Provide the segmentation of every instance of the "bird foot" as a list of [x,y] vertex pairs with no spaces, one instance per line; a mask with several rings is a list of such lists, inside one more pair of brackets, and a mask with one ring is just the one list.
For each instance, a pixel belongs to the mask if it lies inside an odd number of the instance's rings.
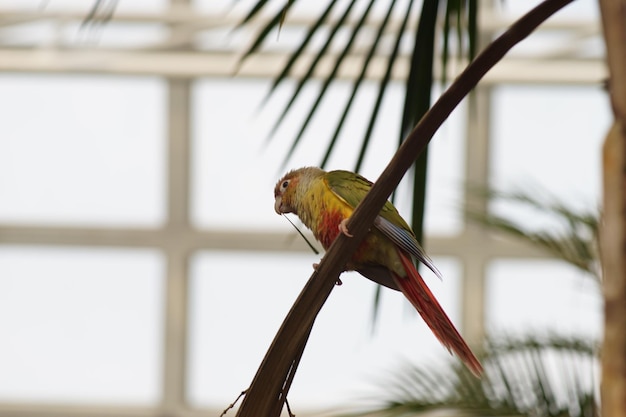
[[[317,270],[319,266],[319,263],[313,263],[312,265],[314,270]],[[337,278],[336,285],[339,286],[343,284],[340,278]]]
[[347,224],[348,219],[346,218],[341,221],[338,227],[339,231],[348,237],[353,237],[353,236],[349,231],[346,224]]

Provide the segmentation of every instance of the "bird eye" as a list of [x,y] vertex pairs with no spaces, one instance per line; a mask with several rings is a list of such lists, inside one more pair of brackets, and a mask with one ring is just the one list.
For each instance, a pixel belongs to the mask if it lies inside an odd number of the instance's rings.
[[289,183],[289,180],[285,180],[281,185],[281,189],[284,190],[288,187]]

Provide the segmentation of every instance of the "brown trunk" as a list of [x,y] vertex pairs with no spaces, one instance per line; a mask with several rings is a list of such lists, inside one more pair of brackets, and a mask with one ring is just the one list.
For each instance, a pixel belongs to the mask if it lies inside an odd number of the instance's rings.
[[607,417],[626,417],[626,24],[626,0],[600,0],[604,34],[607,47],[607,59],[610,77],[609,88],[615,121],[605,141],[603,152],[604,176],[604,214],[601,243],[604,278],[605,316],[605,334],[602,352],[602,414]]
[[626,245],[625,192],[626,188],[624,142],[623,131],[616,122],[608,135],[603,148],[604,178],[604,214],[601,244],[602,248],[605,306],[605,333],[602,351],[602,410],[605,417],[626,416],[626,261]]

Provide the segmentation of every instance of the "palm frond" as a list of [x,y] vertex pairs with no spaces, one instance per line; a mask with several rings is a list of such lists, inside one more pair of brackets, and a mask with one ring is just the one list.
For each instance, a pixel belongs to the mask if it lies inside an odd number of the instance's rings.
[[364,416],[371,415],[392,417],[411,416],[430,411],[445,410],[466,415],[483,416],[584,417],[598,416],[597,382],[594,376],[598,365],[598,343],[584,339],[566,338],[552,335],[542,339],[536,337],[488,339],[482,359],[485,369],[485,374],[482,379],[477,379],[460,363],[448,361],[442,366],[422,366],[418,365],[404,366],[382,385],[379,392],[385,393],[379,399],[379,404],[366,412],[355,413],[350,416]]
[[[357,23],[352,31],[348,40],[344,48],[338,56],[334,66],[329,74],[325,79],[322,85],[317,97],[313,103],[306,117],[294,139],[290,148],[285,157],[283,165],[287,162],[295,150],[296,147],[317,110],[329,87],[335,78],[340,67],[346,57],[350,51],[354,42],[355,41],[360,30],[363,26],[368,17],[375,2],[375,0],[369,0],[367,6],[361,15]],[[295,95],[291,98],[295,100]],[[331,39],[327,41],[330,43]]]
[[476,56],[477,48],[477,36],[478,26],[477,22],[478,8],[478,0],[468,0],[467,12],[468,26],[468,48],[469,58],[472,59]]
[[[415,35],[409,75],[405,85],[406,92],[400,134],[400,143],[405,138],[430,107],[431,99],[431,92],[433,81],[433,70],[435,39],[435,32],[439,6],[439,0],[423,3],[421,12]],[[415,162],[413,174],[413,210],[411,218],[411,225],[418,241],[422,241],[423,229],[423,220],[425,209],[426,180],[428,153],[428,147]]]
[[[239,24],[239,28],[249,22],[261,12],[268,3],[268,0],[258,0],[249,10],[247,14]],[[294,2],[296,0],[287,0],[286,4],[279,11],[272,20],[272,27],[278,24],[279,28],[283,24],[286,17],[287,12]],[[264,40],[267,34],[266,32],[262,31],[257,40]]]
[[[400,29],[397,34],[394,46],[389,58],[386,71],[378,86],[378,94],[370,116],[368,127],[362,141],[355,169],[358,172],[364,159],[368,146],[380,106],[390,79],[392,70],[399,51],[401,41],[410,17],[413,6],[413,1],[411,0],[407,6]],[[413,193],[413,208],[411,224],[418,241],[422,241],[423,229],[423,218],[425,210],[426,165],[427,157],[427,149],[416,163],[416,169],[414,177],[414,187],[418,191]],[[375,321],[381,294],[381,288],[377,287],[375,291],[374,302],[374,314],[373,319]],[[405,127],[410,120],[407,115],[409,110],[405,107],[403,111],[403,116],[401,132],[407,130]],[[430,104],[430,94],[432,79],[423,84],[428,84],[427,88],[428,94],[425,100],[429,103],[423,112],[427,111]],[[434,39],[425,39],[423,34],[421,38],[416,38],[415,42],[424,42],[427,44]],[[423,18],[427,19],[430,15],[422,13]],[[327,155],[331,153],[332,148],[328,147]],[[407,92],[405,101],[410,103]],[[399,143],[403,140],[402,134]],[[416,43],[416,49],[420,47]],[[431,58],[431,68],[432,66],[432,56]]]
[[504,201],[518,205],[523,208],[531,209],[541,215],[556,219],[561,227],[534,231],[517,222],[506,217],[488,212],[466,211],[468,219],[475,221],[492,230],[509,235],[527,242],[576,267],[590,274],[600,281],[598,244],[599,212],[585,211],[576,210],[550,197],[543,197],[537,192],[528,192],[522,191],[504,192],[493,190],[469,190],[491,202]]
[[305,50],[310,44],[314,36],[326,21],[337,3],[337,0],[332,0],[307,31],[304,39],[298,47],[290,56],[287,62],[279,74],[274,79],[268,93],[263,101],[265,103],[280,84],[282,82],[286,79],[295,64]]
[[[267,37],[276,26],[279,25],[285,14],[286,10],[283,8],[274,14],[274,16],[262,27],[254,41],[242,55],[242,57],[239,62],[239,67],[245,59],[259,50]],[[240,26],[245,24],[256,15],[259,10],[253,9],[249,13],[240,24]],[[265,1],[260,1],[259,3],[265,3]],[[257,2],[257,6],[262,7],[258,4]],[[238,68],[234,71],[237,72]]]
[[268,3],[268,0],[258,0],[250,9],[240,24],[241,25],[247,23],[255,17],[258,13],[262,11],[263,7]]
[[[443,21],[443,33],[450,34],[450,27],[453,13],[458,10],[458,3],[456,0],[452,0],[447,2],[446,12]],[[450,39],[449,35],[443,37],[442,56],[441,54],[443,72],[442,70],[442,85],[447,81],[447,73],[445,70],[448,64],[449,50]]]
[[[273,137],[292,107],[306,83],[311,80],[314,72],[321,60],[329,49],[335,37],[347,19],[355,5],[357,0],[352,0],[345,9],[342,15],[332,27],[324,45],[320,49],[305,74],[298,83],[295,90],[290,99],[283,109],[268,135],[268,138]],[[299,138],[294,139],[285,159],[286,161],[298,144]]]
[[118,3],[118,0],[94,0],[93,5],[83,20],[81,24],[81,29],[84,29],[89,26],[95,26],[97,22],[103,25],[109,22],[112,18]]
[[[373,43],[367,54],[360,73],[353,83],[352,91],[343,111],[325,154],[321,162],[322,168],[326,165],[344,124],[358,91],[364,80],[369,64],[374,56],[380,42],[387,27],[397,1],[392,0],[388,10],[377,32]],[[355,167],[355,171],[359,171],[371,136],[376,118],[375,116],[378,112],[391,75],[391,72],[399,49],[400,41],[408,20],[413,1],[411,0],[407,8],[407,12],[400,29],[393,49],[388,60],[387,69],[378,87],[379,91],[369,119],[369,123],[365,133]]]
[[476,0],[448,0],[446,3],[446,8],[443,19],[442,47],[441,58],[441,79],[444,86],[447,81],[447,72],[449,61],[451,55],[450,46],[451,37],[453,33],[457,44],[456,55],[459,60],[466,56],[470,61],[476,55],[477,21],[477,4]]

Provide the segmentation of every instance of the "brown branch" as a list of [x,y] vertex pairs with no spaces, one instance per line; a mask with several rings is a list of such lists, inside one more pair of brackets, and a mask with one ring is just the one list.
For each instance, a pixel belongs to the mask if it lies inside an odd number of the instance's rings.
[[242,397],[246,394],[247,390],[243,391],[242,391],[232,403],[221,413],[219,417],[224,417],[227,413],[229,410],[233,409],[241,397]]
[[295,371],[293,364],[297,365],[303,346],[302,341],[307,338],[317,315],[331,292],[345,264],[366,234],[388,197],[397,186],[403,176],[418,156],[425,148],[436,131],[459,103],[477,84],[480,79],[516,44],[525,38],[540,24],[557,11],[574,0],[546,0],[516,22],[504,33],[484,50],[459,76],[408,136],[376,183],[352,215],[347,225],[354,237],[350,238],[340,234],[326,254],[300,294],[284,321],[260,366],[237,414],[238,417],[278,417],[286,399],[285,384]]

